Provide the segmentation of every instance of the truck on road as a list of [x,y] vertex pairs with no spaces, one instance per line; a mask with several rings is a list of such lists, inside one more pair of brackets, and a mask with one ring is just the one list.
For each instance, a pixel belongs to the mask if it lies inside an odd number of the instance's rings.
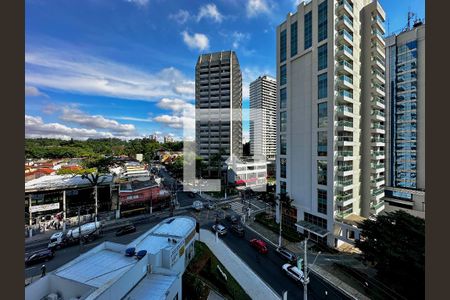
[[48,244],[48,249],[56,249],[75,244],[79,243],[80,239],[83,241],[91,241],[95,239],[101,235],[102,227],[100,222],[91,222],[82,225],[78,227],[64,231],[57,232],[52,235]]

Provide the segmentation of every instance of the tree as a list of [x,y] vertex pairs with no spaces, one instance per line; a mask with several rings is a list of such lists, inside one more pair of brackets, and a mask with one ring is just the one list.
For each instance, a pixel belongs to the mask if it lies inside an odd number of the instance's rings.
[[398,211],[386,213],[385,215],[379,215],[375,221],[368,219],[364,221],[360,224],[361,232],[361,239],[356,241],[356,246],[363,252],[363,259],[374,264],[379,279],[409,299],[424,299],[425,267],[425,220],[411,215],[399,209]]
[[291,209],[293,200],[288,194],[284,193],[279,193],[276,197],[277,202],[278,200],[280,224],[279,225],[279,247],[281,247],[282,243],[282,225],[283,207],[286,211],[286,209]]

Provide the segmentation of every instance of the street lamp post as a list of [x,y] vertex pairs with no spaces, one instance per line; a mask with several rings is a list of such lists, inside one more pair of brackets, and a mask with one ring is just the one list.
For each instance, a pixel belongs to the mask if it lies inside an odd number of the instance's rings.
[[[302,282],[303,283],[304,291],[304,295],[303,299],[306,300],[307,300],[308,293],[307,290],[307,286],[310,280],[309,277],[309,273],[307,259],[307,242],[309,238],[310,237],[307,237],[305,238],[304,247],[304,278]],[[321,253],[320,251],[319,251],[314,260],[312,266],[314,265],[318,257]],[[309,236],[309,230],[308,232],[308,236]]]
[[282,245],[282,206],[281,208],[282,203],[280,198],[278,199],[279,209],[279,224],[280,222],[279,231],[279,236],[278,247],[281,247]]

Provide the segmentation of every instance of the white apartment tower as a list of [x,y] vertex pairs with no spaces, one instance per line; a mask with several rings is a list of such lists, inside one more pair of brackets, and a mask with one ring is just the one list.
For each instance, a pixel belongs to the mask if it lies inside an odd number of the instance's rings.
[[250,84],[250,152],[252,156],[263,156],[268,160],[274,160],[276,155],[276,113],[277,87],[276,78],[265,75],[259,77]]
[[199,56],[196,66],[196,78],[195,82],[196,88],[195,96],[196,100],[196,139],[197,155],[201,156],[206,164],[211,166],[211,159],[214,154],[222,153],[222,157],[223,161],[233,155],[238,157],[242,156],[243,147],[242,142],[242,77],[239,64],[238,59],[234,51],[223,51],[214,53],[204,54]]
[[387,105],[386,110],[387,120],[386,183],[385,194],[386,212],[397,210],[402,210],[419,217],[425,218],[425,24],[419,21],[398,35],[393,35],[386,38],[386,71]]
[[293,208],[283,212],[283,223],[309,235],[311,239],[336,247],[343,242],[351,243],[360,236],[354,223],[383,211],[384,160],[385,86],[385,43],[383,39],[385,14],[379,2],[367,0],[313,0],[300,3],[295,14],[289,13],[285,21],[277,27],[277,81],[278,85],[277,118],[277,194],[288,194],[293,200]]

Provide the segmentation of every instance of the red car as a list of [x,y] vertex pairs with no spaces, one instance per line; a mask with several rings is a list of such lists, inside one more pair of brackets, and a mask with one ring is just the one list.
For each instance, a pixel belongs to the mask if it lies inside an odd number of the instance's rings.
[[257,239],[254,239],[250,240],[250,245],[255,248],[258,249],[256,250],[262,254],[266,254],[268,251],[268,249],[266,243],[264,241]]

